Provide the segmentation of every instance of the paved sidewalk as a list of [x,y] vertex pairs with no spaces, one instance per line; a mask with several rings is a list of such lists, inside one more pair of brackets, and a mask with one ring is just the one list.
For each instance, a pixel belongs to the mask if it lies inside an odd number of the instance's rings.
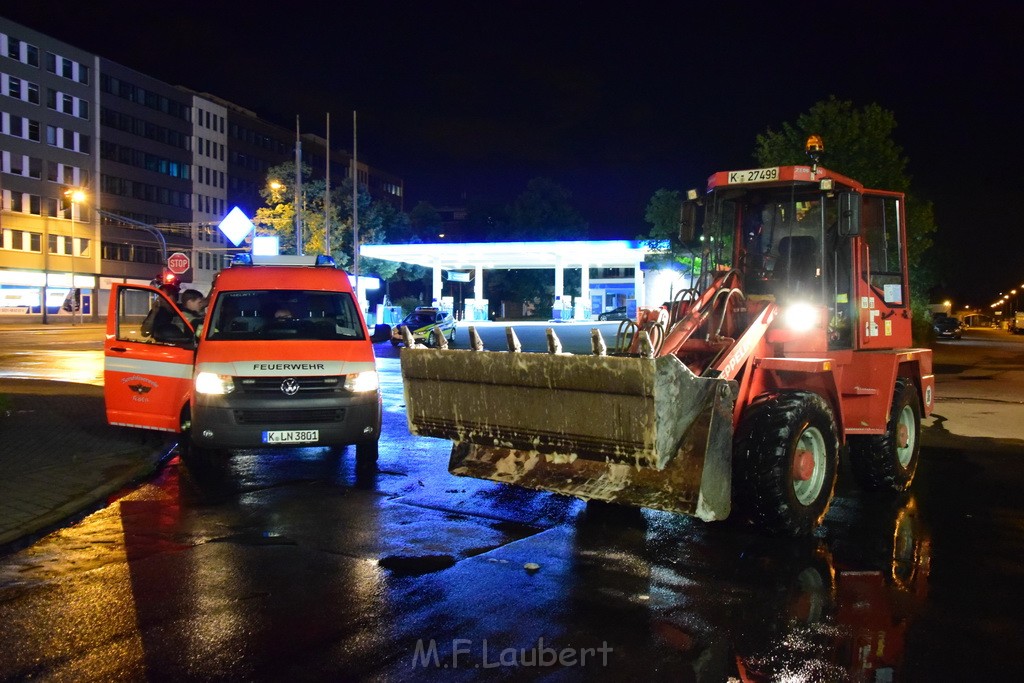
[[151,475],[167,455],[174,442],[173,435],[106,425],[102,387],[64,382],[0,378],[0,400],[5,402],[0,409],[0,553],[13,549],[70,517],[99,507],[111,496],[131,483]]

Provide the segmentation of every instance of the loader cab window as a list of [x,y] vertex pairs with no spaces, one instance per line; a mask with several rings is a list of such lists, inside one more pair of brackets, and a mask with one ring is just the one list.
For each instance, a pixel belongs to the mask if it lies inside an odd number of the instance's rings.
[[903,267],[901,238],[902,234],[900,222],[902,218],[900,203],[897,198],[864,195],[862,207],[862,231],[863,235],[862,276],[870,285],[873,292],[890,307],[905,307],[909,303],[905,294],[905,272]]
[[744,276],[746,290],[749,294],[774,296],[782,303],[792,300],[820,301],[823,293],[824,271],[823,262],[825,226],[835,218],[834,202],[825,200],[818,192],[798,194],[788,187],[778,192],[749,193],[738,207],[742,240],[739,263]]

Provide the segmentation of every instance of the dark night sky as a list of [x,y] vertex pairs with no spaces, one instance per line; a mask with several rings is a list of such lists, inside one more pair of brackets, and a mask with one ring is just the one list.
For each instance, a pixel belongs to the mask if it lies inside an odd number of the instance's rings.
[[544,174],[570,190],[594,237],[632,238],[644,230],[643,209],[656,189],[697,187],[715,170],[752,167],[755,134],[790,121],[830,94],[860,106],[875,102],[895,113],[897,142],[909,158],[913,192],[934,202],[939,230],[935,242],[950,256],[942,294],[975,305],[991,303],[999,291],[1024,283],[1024,260],[1018,257],[1024,177],[1019,119],[1024,5],[1018,2],[814,2],[687,2],[666,10],[665,3],[527,2],[226,2],[151,2],[4,0],[1,15],[168,82],[219,95],[288,128],[300,114],[304,131],[324,134],[325,111],[332,112],[332,143],[351,147],[351,110],[359,110],[359,158],[405,178],[407,211],[420,199],[440,204],[483,195],[510,202],[532,177]]

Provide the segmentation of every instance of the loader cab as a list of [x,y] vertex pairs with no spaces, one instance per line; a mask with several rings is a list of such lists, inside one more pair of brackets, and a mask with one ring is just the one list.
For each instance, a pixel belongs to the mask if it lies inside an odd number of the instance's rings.
[[822,324],[829,349],[870,348],[891,348],[910,344],[910,331],[902,195],[864,190],[852,182],[826,181],[714,186],[708,198],[703,237],[704,255],[713,271],[735,269],[740,272],[744,291],[750,301],[772,300],[783,307],[802,302],[822,309]]
[[783,188],[782,192],[755,191],[723,192],[716,198],[706,228],[711,234],[707,241],[712,245],[711,257],[718,269],[735,268],[741,272],[745,292],[752,295],[773,297],[782,305],[794,301],[823,302],[826,265],[824,249],[830,235],[829,225],[835,224],[836,209],[835,203],[815,193],[796,194]]

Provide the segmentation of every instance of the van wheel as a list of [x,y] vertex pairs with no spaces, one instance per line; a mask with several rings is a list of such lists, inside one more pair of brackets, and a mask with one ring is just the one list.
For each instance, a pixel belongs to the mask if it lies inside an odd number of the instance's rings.
[[838,464],[838,441],[834,415],[828,403],[817,393],[791,391],[763,396],[746,409],[736,432],[733,480],[737,507],[756,525],[769,533],[796,537],[810,535],[826,514],[833,496]]
[[185,432],[179,442],[179,454],[184,461],[191,466],[202,468],[211,466],[219,457],[222,451],[203,447],[194,444],[189,435]]
[[901,377],[896,380],[886,433],[879,435],[850,437],[851,468],[861,487],[866,490],[897,494],[906,491],[911,485],[919,462],[921,409],[917,389],[909,379]]
[[372,441],[357,443],[355,448],[356,452],[356,467],[360,470],[371,470],[376,468],[379,454],[379,443],[376,439]]

